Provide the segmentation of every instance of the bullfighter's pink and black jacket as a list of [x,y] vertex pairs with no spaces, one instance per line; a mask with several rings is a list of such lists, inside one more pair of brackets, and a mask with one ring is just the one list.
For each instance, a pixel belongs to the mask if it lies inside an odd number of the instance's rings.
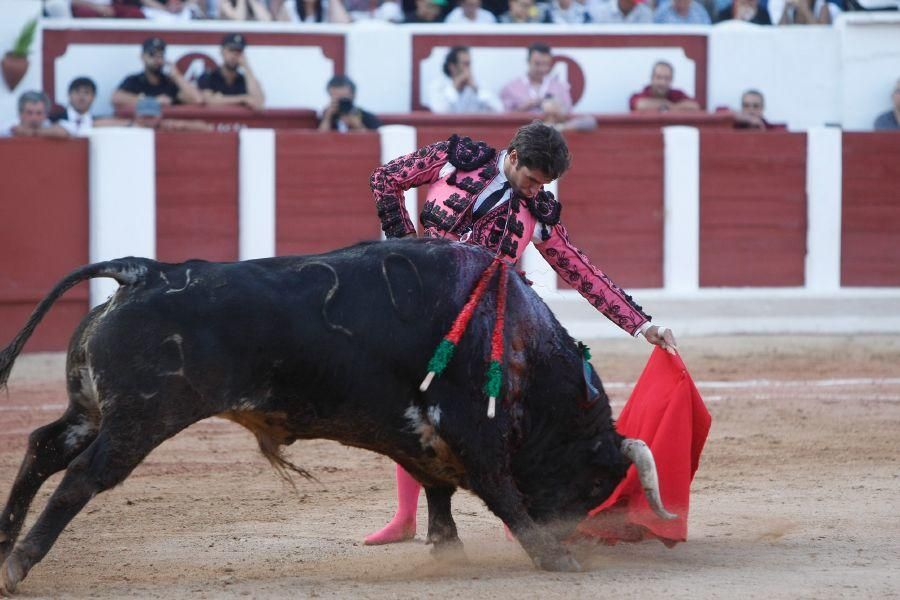
[[[551,193],[542,190],[533,198],[525,198],[514,192],[509,201],[496,205],[477,220],[473,220],[473,207],[479,195],[499,173],[496,150],[483,143],[454,135],[449,140],[435,143],[393,160],[375,170],[370,181],[383,231],[389,239],[417,234],[404,203],[404,191],[428,184],[427,199],[419,216],[424,236],[463,240],[480,245],[510,263],[518,262],[530,240],[556,272],[603,314],[633,336],[651,319],[633,299],[614,283],[569,241],[566,229],[560,222],[561,205]],[[537,227],[541,228],[539,242],[534,235]],[[445,168],[449,162],[455,169]]]

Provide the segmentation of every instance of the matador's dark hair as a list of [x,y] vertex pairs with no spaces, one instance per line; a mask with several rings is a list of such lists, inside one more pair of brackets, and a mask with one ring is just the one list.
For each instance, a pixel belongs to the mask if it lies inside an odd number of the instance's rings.
[[554,128],[539,121],[535,121],[520,128],[508,145],[508,150],[516,150],[519,164],[528,168],[539,170],[554,180],[560,177],[570,166],[571,158],[566,142],[560,132]]

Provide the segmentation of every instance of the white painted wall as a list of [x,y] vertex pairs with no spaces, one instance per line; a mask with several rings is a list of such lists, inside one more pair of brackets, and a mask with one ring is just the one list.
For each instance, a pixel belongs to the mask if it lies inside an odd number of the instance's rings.
[[[0,0],[0,57],[11,49],[23,26],[29,19],[39,16],[41,12],[41,0]],[[17,112],[16,105],[18,96],[25,91],[41,89],[41,31],[39,27],[33,43],[29,69],[24,78],[12,92],[8,89],[0,77],[0,125],[7,124],[17,118]]]
[[366,23],[361,27],[349,28],[346,40],[347,74],[357,83],[357,104],[371,112],[408,112],[410,108],[410,90],[412,85],[411,70],[409,66],[412,54],[411,35],[407,28],[384,23]]
[[791,130],[799,130],[828,123],[841,123],[839,77],[841,68],[838,34],[833,28],[821,26],[787,27],[773,27],[727,22],[710,28],[709,47],[710,62],[709,77],[709,108],[727,106],[733,109],[739,108],[741,93],[747,89],[756,88],[764,94],[766,102],[765,116],[770,122],[786,123]]
[[[92,263],[127,256],[156,258],[155,136],[153,130],[138,128],[115,128],[95,129],[90,135],[89,158],[89,258]],[[95,306],[105,301],[119,286],[113,279],[91,279],[90,286],[90,304]]]
[[[248,61],[264,88],[267,106],[271,108],[307,108],[317,110],[323,107],[328,99],[324,84],[335,72],[336,66],[318,47],[249,45],[246,50]],[[111,95],[126,76],[142,70],[141,49],[138,44],[71,44],[64,55],[56,59],[56,74],[55,91],[58,102],[65,98],[68,83],[77,76],[91,76],[99,86],[93,112],[98,115],[112,115]],[[80,20],[46,20],[45,27],[64,28],[75,25],[84,29],[86,22],[93,29],[105,29],[147,31],[147,36],[158,33],[165,40],[165,30],[179,29],[132,20],[123,25],[121,21]],[[273,33],[287,31],[298,33],[328,33],[341,30],[332,26],[320,29],[309,26],[298,26],[251,23],[240,23],[240,31],[263,31]],[[194,45],[168,44],[167,59],[175,61],[185,54],[201,52],[217,61],[221,58],[218,45]],[[191,31],[212,31],[226,33],[235,30],[235,26],[219,22],[198,22],[189,23]],[[188,69],[188,79],[196,79],[202,72],[202,61],[196,61]]]
[[834,28],[841,41],[841,69],[839,73],[840,98],[843,127],[848,130],[871,130],[876,116],[891,109],[891,92],[895,83],[900,77],[900,13],[876,13],[868,15],[843,15]]
[[239,260],[245,260],[269,257],[276,255],[276,150],[275,131],[270,129],[242,129],[239,134]]

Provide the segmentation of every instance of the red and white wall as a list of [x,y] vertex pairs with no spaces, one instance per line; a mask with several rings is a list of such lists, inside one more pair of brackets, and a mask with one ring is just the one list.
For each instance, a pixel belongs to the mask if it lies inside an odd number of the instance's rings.
[[[866,312],[865,298],[900,306],[900,145],[891,133],[844,133],[832,128],[816,128],[805,133],[721,131],[669,126],[661,130],[596,131],[568,136],[574,162],[571,171],[555,185],[573,241],[618,282],[664,314],[667,301],[698,307],[694,319],[713,316],[703,303],[725,297],[757,306],[760,299],[784,298],[791,302],[844,302],[861,331],[890,329],[892,321]],[[63,274],[83,263],[134,254],[171,262],[194,258],[226,261],[274,255],[316,253],[381,236],[368,184],[371,171],[384,161],[449,134],[441,127],[389,126],[376,133],[347,135],[249,129],[219,133],[158,133],[137,129],[101,129],[88,140],[0,140],[0,340],[8,339],[24,322],[31,309]],[[104,301],[116,284],[96,279],[89,293],[79,286],[68,293],[40,329],[28,349],[60,349],[89,305]],[[528,254],[525,266],[538,291],[565,315],[565,306],[586,304],[562,285],[536,254]],[[742,323],[740,331],[797,330],[797,322],[768,320],[764,314],[757,325]],[[464,132],[502,147],[511,132],[486,126]],[[568,324],[575,334],[604,334],[575,315]],[[805,328],[824,332],[847,329],[848,325],[826,320]],[[724,320],[704,332],[726,333],[736,326]],[[412,213],[421,199],[412,191],[406,201]]]

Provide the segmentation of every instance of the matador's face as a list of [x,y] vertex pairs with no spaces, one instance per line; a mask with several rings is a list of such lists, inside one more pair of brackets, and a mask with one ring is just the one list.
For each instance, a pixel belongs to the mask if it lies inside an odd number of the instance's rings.
[[554,180],[541,170],[527,167],[521,164],[518,158],[517,150],[513,149],[508,152],[504,162],[504,174],[506,175],[511,187],[520,194],[528,198],[532,198],[541,190],[542,186],[550,183]]

